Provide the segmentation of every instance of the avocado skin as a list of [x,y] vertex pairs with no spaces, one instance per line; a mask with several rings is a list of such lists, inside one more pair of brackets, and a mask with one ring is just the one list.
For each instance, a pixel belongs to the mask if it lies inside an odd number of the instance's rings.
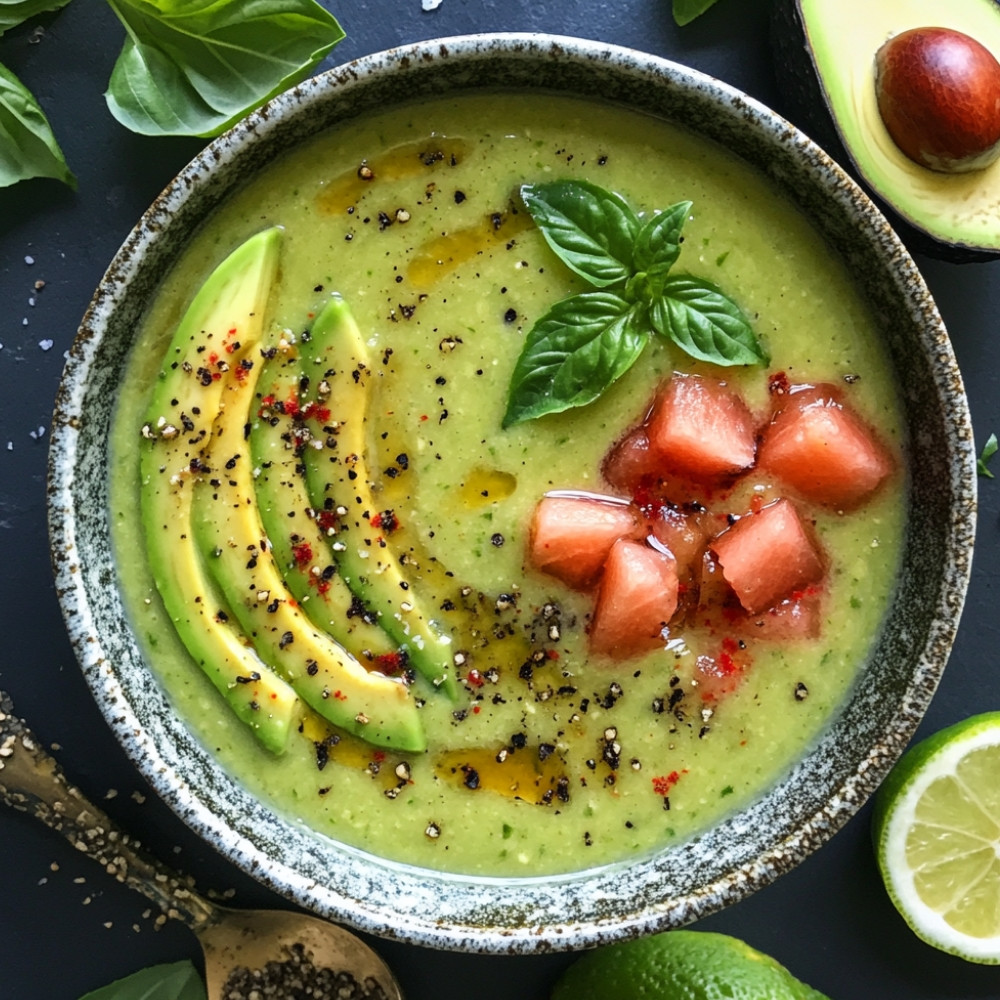
[[319,511],[339,505],[347,512],[339,521],[333,541],[339,572],[360,601],[377,614],[380,626],[405,651],[414,669],[454,701],[458,691],[449,639],[422,611],[420,596],[410,588],[391,546],[370,523],[379,508],[372,490],[366,432],[373,374],[365,343],[345,300],[334,295],[314,321],[309,339],[300,344],[303,370],[313,384],[325,379],[331,389],[327,400],[333,421],[339,421],[335,447],[306,448],[303,457],[307,487],[314,508]]
[[789,99],[789,107],[785,109],[790,120],[799,125],[835,160],[840,164],[869,195],[910,250],[953,263],[974,263],[991,261],[1000,257],[1000,252],[937,239],[900,215],[887,198],[868,186],[843,141],[820,81],[818,70],[810,52],[808,33],[798,0],[773,0],[771,10],[770,37],[776,73],[782,92]]
[[259,336],[263,310],[277,267],[280,231],[272,228],[254,236],[231,253],[204,282],[173,334],[148,407],[140,458],[141,479],[140,505],[151,573],[165,609],[187,651],[262,745],[276,754],[283,751],[301,716],[301,704],[293,689],[258,658],[230,624],[232,614],[206,574],[192,537],[191,510],[195,482],[204,471],[207,445],[223,393],[222,367],[238,366],[248,355]]

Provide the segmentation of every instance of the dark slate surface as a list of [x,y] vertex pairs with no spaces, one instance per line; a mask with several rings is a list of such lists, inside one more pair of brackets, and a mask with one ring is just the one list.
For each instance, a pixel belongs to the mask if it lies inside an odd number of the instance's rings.
[[[26,27],[0,38],[0,60],[24,80],[45,106],[81,186],[76,194],[51,181],[31,181],[0,192],[0,366],[0,684],[45,743],[53,744],[73,780],[164,859],[194,875],[203,889],[232,890],[239,905],[278,905],[282,902],[216,855],[155,799],[110,733],[76,667],[62,624],[49,567],[44,486],[49,418],[64,358],[94,288],[114,253],[146,206],[202,143],[195,140],[146,139],[127,133],[110,118],[101,96],[124,34],[108,7],[97,0],[75,0],[61,14],[41,19],[46,31],[38,41]],[[735,934],[774,956],[834,1000],[879,997],[913,1000],[973,1000],[1000,997],[1000,970],[973,966],[927,948],[908,931],[882,891],[869,843],[870,809],[866,808],[822,850],[771,886],[697,927]],[[199,955],[194,938],[178,923],[155,931],[143,899],[112,881],[57,836],[20,815],[0,810],[0,996],[5,1000],[69,1000],[145,965]],[[436,11],[423,12],[420,0],[326,1],[349,33],[323,68],[400,43],[479,30],[533,30],[575,35],[629,45],[675,59],[738,86],[783,113],[793,114],[775,79],[768,40],[768,1],[726,0],[685,30],[674,26],[666,0],[444,0]],[[1000,527],[1000,485],[981,478],[979,541],[971,589],[951,663],[920,732],[924,734],[978,711],[999,708],[997,562]],[[917,257],[951,333],[968,389],[978,441],[1000,427],[996,318],[1000,311],[1000,263],[959,266]],[[572,956],[497,958],[440,953],[377,941],[411,1000],[520,997],[541,1000]]]

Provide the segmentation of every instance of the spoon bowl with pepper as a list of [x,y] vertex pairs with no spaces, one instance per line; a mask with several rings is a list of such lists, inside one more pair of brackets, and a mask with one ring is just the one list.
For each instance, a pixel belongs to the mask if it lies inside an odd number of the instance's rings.
[[[352,933],[318,918],[286,910],[241,910],[221,906],[199,895],[184,878],[148,854],[68,780],[56,760],[43,749],[41,743],[14,711],[10,696],[0,690],[0,800],[15,809],[30,814],[58,832],[108,872],[155,903],[167,918],[180,920],[190,928],[202,945],[208,1000],[239,1000],[258,995],[285,997],[301,995],[342,1000],[403,1000],[393,974],[377,954]],[[294,993],[308,987],[309,993]]]

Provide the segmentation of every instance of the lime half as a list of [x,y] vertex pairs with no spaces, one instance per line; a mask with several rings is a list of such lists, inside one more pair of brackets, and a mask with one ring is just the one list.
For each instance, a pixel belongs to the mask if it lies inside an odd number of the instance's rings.
[[824,996],[798,980],[774,959],[754,949],[739,939],[718,933],[676,930],[600,948],[583,956],[567,969],[554,988],[551,1000],[764,1000],[827,1000]]
[[879,869],[894,905],[919,937],[937,948],[981,964],[1000,964],[1000,711],[978,715],[943,730],[911,748],[896,765],[876,796],[873,833]]

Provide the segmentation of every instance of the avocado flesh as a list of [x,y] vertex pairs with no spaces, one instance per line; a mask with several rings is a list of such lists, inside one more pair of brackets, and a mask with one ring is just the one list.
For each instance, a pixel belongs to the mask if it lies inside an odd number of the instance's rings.
[[313,624],[364,660],[393,656],[397,646],[357,603],[355,596],[337,572],[329,539],[314,516],[304,480],[293,418],[282,410],[285,400],[297,401],[302,368],[296,350],[291,346],[277,351],[263,366],[255,395],[256,412],[253,416],[249,440],[255,478],[254,482],[260,518],[285,584]]
[[372,524],[380,510],[373,488],[373,477],[368,462],[367,424],[371,401],[373,374],[366,345],[345,301],[334,295],[315,320],[308,338],[299,343],[304,372],[313,387],[323,383],[322,403],[331,411],[321,448],[307,447],[302,454],[309,495],[314,509],[337,514],[333,546],[341,576],[360,601],[377,615],[380,625],[405,653],[415,670],[453,699],[458,696],[449,637],[424,613],[419,600],[402,571],[389,531]]
[[184,646],[240,718],[268,750],[281,753],[300,718],[301,702],[292,687],[266,666],[229,623],[233,619],[203,566],[190,529],[193,491],[200,476],[212,424],[229,390],[221,368],[238,366],[249,356],[260,335],[267,298],[277,267],[280,231],[271,228],[249,239],[220,264],[199,290],[173,335],[149,405],[141,457],[141,511],[150,568],[162,602]]
[[[953,259],[987,259],[1000,254],[1000,160],[981,171],[949,175],[920,166],[901,152],[889,135],[878,112],[874,81],[874,55],[887,38],[913,27],[930,26],[952,28],[975,38],[1000,59],[1000,10],[994,0],[844,0],[776,0],[775,27],[779,68],[795,74],[793,46],[788,36],[797,34],[797,44],[804,44],[821,93],[821,101],[836,130],[836,137],[860,176],[876,197],[916,235],[915,248]],[[802,109],[807,116],[815,113],[816,106]]]
[[402,682],[378,673],[370,673],[332,638],[311,623],[285,585],[257,510],[254,470],[247,438],[253,418],[256,382],[261,368],[259,358],[252,368],[232,369],[223,376],[230,393],[214,424],[205,459],[211,471],[201,477],[195,487],[192,512],[195,540],[205,562],[244,632],[262,658],[282,673],[299,696],[324,719],[372,744],[408,751],[419,751],[427,746],[416,702]]

